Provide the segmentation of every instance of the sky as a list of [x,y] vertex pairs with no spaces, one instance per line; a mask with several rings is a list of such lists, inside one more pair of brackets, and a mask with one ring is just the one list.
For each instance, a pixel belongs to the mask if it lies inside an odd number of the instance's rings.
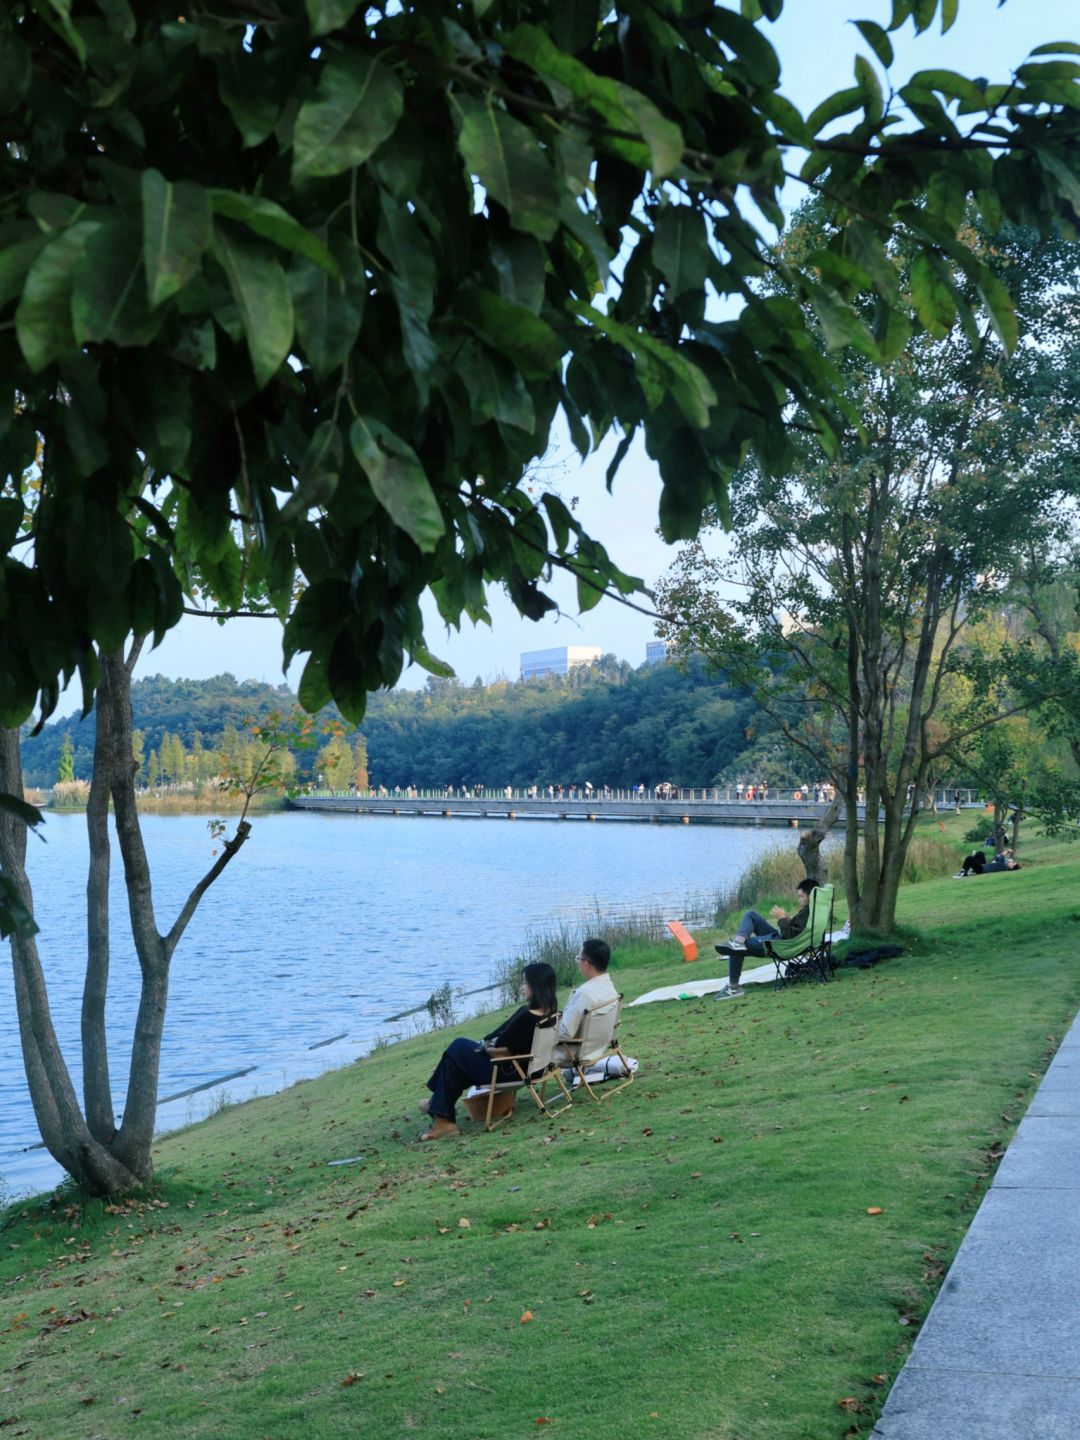
[[[535,623],[522,619],[500,591],[490,592],[492,624],[448,633],[431,603],[425,606],[428,648],[452,665],[463,682],[518,676],[521,651],[570,644],[594,644],[636,665],[644,663],[646,642],[653,637],[653,621],[607,598],[585,616],[577,616],[572,580],[558,576],[549,588],[561,608],[558,616]],[[893,40],[896,56],[891,73],[899,86],[918,68],[953,68],[966,75],[1004,81],[1036,44],[1077,37],[1080,0],[961,0],[959,19],[946,37],[933,30],[916,38],[909,23]],[[556,487],[564,497],[578,496],[577,513],[588,532],[603,543],[621,569],[654,584],[670,565],[674,553],[655,533],[661,483],[640,442],[631,449],[609,495],[604,476],[615,441],[609,442],[582,463],[564,434],[547,462],[554,467]],[[779,22],[765,28],[777,49],[782,64],[781,91],[805,113],[827,95],[851,83],[855,53],[874,59],[851,22],[851,16],[888,23],[892,0],[788,0]],[[222,624],[186,616],[156,650],[144,653],[137,674],[200,679],[227,671],[242,679],[299,682],[302,659],[283,678],[280,625],[268,620],[235,620]],[[415,688],[425,683],[426,673],[413,666],[401,683]],[[80,699],[72,687],[61,703],[59,714],[76,709]],[[791,208],[803,198],[798,185],[789,184],[784,202]]]

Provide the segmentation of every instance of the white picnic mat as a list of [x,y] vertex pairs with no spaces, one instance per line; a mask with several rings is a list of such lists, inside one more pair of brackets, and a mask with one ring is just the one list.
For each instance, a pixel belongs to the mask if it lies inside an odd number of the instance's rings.
[[[728,983],[727,976],[717,978],[700,980],[688,980],[683,983],[655,989],[630,1002],[630,1007],[661,1001],[683,998],[697,998],[724,989]],[[742,973],[740,985],[775,981],[776,971],[774,964],[770,963]]]

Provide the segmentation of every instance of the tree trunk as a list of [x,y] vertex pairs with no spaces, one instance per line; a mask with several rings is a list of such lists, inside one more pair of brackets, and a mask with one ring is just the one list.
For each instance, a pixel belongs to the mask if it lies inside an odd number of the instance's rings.
[[827,878],[828,868],[821,853],[821,846],[838,819],[841,805],[840,792],[838,791],[822,817],[809,829],[800,832],[797,849],[798,856],[803,865],[806,877],[814,879],[823,884]]
[[[14,985],[22,1051],[31,1100],[41,1136],[50,1154],[91,1194],[105,1195],[133,1187],[138,1179],[93,1136],[84,1119],[53,1026],[45,983],[35,940],[15,933],[12,937]],[[18,889],[25,906],[32,911],[32,893],[25,867],[27,828],[19,818],[0,811],[0,865]],[[21,799],[23,792],[18,730],[0,730],[0,789]]]
[[[109,917],[110,841],[109,837],[110,745],[108,706],[101,703],[102,691],[99,687],[93,771],[86,814],[89,845],[87,891],[87,963],[83,994],[81,1034],[82,1039],[84,1107],[88,1126],[98,1140],[109,1146],[116,1136],[105,1025],[105,1013],[110,961]],[[107,682],[102,674],[100,686]]]
[[[36,1119],[47,1150],[85,1190],[94,1195],[123,1194],[153,1177],[152,1148],[170,959],[201,898],[247,838],[251,827],[243,817],[232,840],[225,842],[221,856],[191,892],[167,937],[158,933],[154,916],[150,875],[135,802],[130,699],[131,673],[142,642],[136,639],[126,660],[119,653],[101,657],[92,809],[88,816],[91,857],[87,890],[89,954],[83,1006],[87,1112],[94,1124],[85,1119],[55,1034],[35,940],[14,933],[12,939],[15,993],[25,1068]],[[130,922],[143,976],[124,1116],[118,1133],[114,1128],[104,1029],[104,1012],[108,974],[108,797],[111,792],[127,887]],[[25,906],[32,912],[32,896],[25,866],[27,836],[24,821],[0,810],[0,868],[13,881]],[[18,730],[1,730],[0,735],[0,790],[21,798],[23,791]]]

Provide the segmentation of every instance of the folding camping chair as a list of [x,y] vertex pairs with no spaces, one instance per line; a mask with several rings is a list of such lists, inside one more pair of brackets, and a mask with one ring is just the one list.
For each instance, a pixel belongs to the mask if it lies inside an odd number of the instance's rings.
[[[622,1090],[632,1083],[635,1073],[619,1047],[618,1034],[622,1011],[623,997],[620,993],[614,1001],[608,1000],[585,1012],[578,1036],[571,1039],[564,1038],[559,1044],[570,1058],[570,1066],[576,1082],[580,1082],[593,1100],[601,1100]],[[619,1060],[621,1083],[613,1085],[604,1080],[602,1094],[597,1093],[588,1077],[587,1072],[613,1059]]]
[[832,975],[830,935],[833,927],[833,911],[834,885],[816,886],[811,892],[808,922],[803,932],[789,940],[777,939],[766,940],[764,948],[776,966],[776,983],[779,988],[806,978],[828,981]]
[[[557,1040],[559,1013],[535,1027],[532,1051],[528,1054],[500,1057],[492,1062],[491,1077],[486,1085],[470,1087],[463,1098],[474,1118],[480,1118],[468,1102],[486,1100],[483,1116],[486,1130],[490,1131],[513,1113],[516,1091],[526,1087],[541,1112],[550,1118],[560,1114],[572,1104],[572,1096],[563,1079],[560,1066],[554,1062],[554,1052]],[[553,1079],[567,1101],[557,1109],[552,1109],[545,1099],[546,1086]],[[500,1078],[500,1068],[509,1063],[515,1072],[511,1079]],[[496,1110],[496,1099],[509,1096],[511,1103],[503,1110]]]

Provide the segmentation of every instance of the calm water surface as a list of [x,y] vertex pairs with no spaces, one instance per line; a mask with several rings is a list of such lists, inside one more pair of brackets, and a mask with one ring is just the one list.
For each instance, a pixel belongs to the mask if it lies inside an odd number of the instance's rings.
[[[445,981],[469,990],[487,983],[496,964],[514,953],[529,928],[550,919],[575,919],[599,904],[605,911],[656,907],[676,918],[693,898],[733,880],[754,856],[780,839],[777,831],[723,827],[325,815],[294,812],[257,818],[250,840],[204,899],[174,957],[159,1092],[162,1098],[252,1065],[252,1073],[223,1085],[231,1100],[276,1088],[356,1058],[380,1035],[406,1031],[408,1022],[386,1025],[387,1017],[422,1003]],[[86,827],[83,816],[49,815],[46,845],[30,840],[29,863],[54,1022],[79,1087],[79,1015],[85,956]],[[38,1137],[23,1074],[7,945],[0,954],[0,1177],[14,1192],[49,1188],[62,1174],[44,1151],[26,1150]],[[144,816],[159,930],[167,930],[191,887],[213,861],[205,816]],[[117,1113],[122,1110],[132,1024],[138,1000],[138,966],[130,939],[119,855],[114,843],[112,887],[113,945],[108,1022]],[[201,1115],[222,1094],[219,1087],[159,1107],[159,1127],[173,1128]]]

